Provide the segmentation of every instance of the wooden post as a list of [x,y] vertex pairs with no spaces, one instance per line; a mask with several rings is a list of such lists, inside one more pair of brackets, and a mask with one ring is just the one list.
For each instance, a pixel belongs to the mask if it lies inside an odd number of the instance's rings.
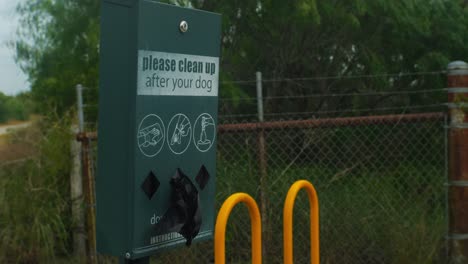
[[[81,171],[80,144],[74,137],[71,143],[72,166],[70,177],[71,206],[73,234],[73,253],[79,262],[83,262],[83,261],[86,256],[86,248],[85,221],[84,203],[83,194],[82,176]],[[77,134],[78,130],[76,127],[72,129],[72,133]]]
[[458,61],[448,64],[448,90],[449,124],[448,128],[449,156],[449,226],[450,251],[451,263],[468,263],[468,106],[468,64],[461,61]]

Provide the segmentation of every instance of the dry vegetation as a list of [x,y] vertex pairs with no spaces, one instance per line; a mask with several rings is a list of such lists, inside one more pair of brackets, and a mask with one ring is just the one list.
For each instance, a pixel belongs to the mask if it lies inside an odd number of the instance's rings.
[[34,151],[34,139],[38,132],[36,126],[29,126],[28,128],[24,128],[18,129],[11,133],[0,135],[0,166],[4,164],[22,160],[33,155]]
[[0,164],[12,162],[26,158],[32,155],[33,151],[33,150],[29,145],[20,143],[21,144],[15,144],[5,143],[3,138],[4,137],[0,138]]
[[69,114],[61,117],[54,116],[31,123],[28,127],[15,130],[2,139],[0,151],[0,263],[64,263],[55,260],[64,257],[68,258],[69,246],[69,230],[73,229],[69,216],[69,196],[68,192],[69,184],[68,180],[71,162],[69,144],[72,139],[70,129]]
[[7,136],[5,135],[0,135],[0,149],[5,145],[7,144]]
[[[29,119],[31,121],[25,121],[11,120],[6,123],[0,124],[0,165],[17,161],[22,160],[34,154],[34,146],[36,142],[39,135],[39,132],[37,124],[40,119],[40,117],[36,115],[31,115]],[[11,126],[18,126],[21,128],[14,128],[10,130],[6,131],[5,127],[6,128]],[[27,125],[27,128],[23,127]]]

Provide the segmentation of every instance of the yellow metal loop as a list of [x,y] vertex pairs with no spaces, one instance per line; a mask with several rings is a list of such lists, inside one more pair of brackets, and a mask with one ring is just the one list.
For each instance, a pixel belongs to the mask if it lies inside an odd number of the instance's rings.
[[293,211],[295,200],[299,191],[302,189],[306,190],[308,195],[310,208],[310,227],[311,235],[310,233],[311,247],[311,264],[319,264],[320,259],[319,244],[319,207],[318,198],[315,189],[311,183],[302,179],[293,184],[288,192],[283,211],[283,232],[284,238],[283,242],[284,248],[284,264],[293,264]]
[[227,222],[232,210],[237,204],[242,202],[247,205],[251,221],[251,229],[252,263],[255,264],[261,264],[262,260],[261,227],[261,219],[258,207],[254,199],[246,193],[238,193],[229,197],[224,203],[221,208],[216,221],[215,232],[215,243],[214,247],[215,251],[215,264],[225,264],[225,235]]

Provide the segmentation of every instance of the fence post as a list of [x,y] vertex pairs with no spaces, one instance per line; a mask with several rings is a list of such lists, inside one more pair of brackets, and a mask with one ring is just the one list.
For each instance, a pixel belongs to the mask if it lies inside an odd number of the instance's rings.
[[84,132],[84,119],[83,100],[82,92],[83,90],[83,86],[80,84],[79,83],[76,87],[77,93],[77,107],[78,115],[79,129],[79,133]]
[[[71,204],[72,210],[72,221],[74,227],[73,234],[73,248],[75,256],[81,261],[86,255],[85,214],[84,208],[83,179],[83,172],[82,168],[83,162],[83,149],[80,150],[80,143],[78,143],[76,139],[73,139],[71,143],[71,149],[73,160],[70,178]],[[71,130],[76,134],[84,132],[84,124],[83,101],[82,93],[83,89],[82,84],[76,85],[77,101],[78,127]]]
[[[72,215],[73,237],[73,253],[77,259],[81,262],[86,255],[86,247],[85,222],[85,216],[83,198],[83,188],[82,183],[83,180],[81,170],[80,147],[80,143],[73,137],[71,144],[72,166],[70,176],[71,209]],[[75,125],[72,129],[72,133],[76,134],[78,133],[78,129]]]
[[90,143],[90,139],[86,133],[81,133],[82,137],[81,139],[82,161],[82,170],[84,178],[85,186],[85,193],[87,213],[87,224],[88,258],[88,262],[92,264],[97,263],[96,238],[95,206],[94,187],[94,176],[91,172],[90,153],[90,148],[92,147]]
[[257,97],[257,102],[258,118],[259,122],[263,122],[264,121],[263,102],[263,98],[262,79],[262,73],[260,72],[256,72],[256,79]]
[[81,155],[82,175],[82,179],[85,186],[84,190],[85,194],[84,196],[86,200],[87,226],[88,262],[91,263],[97,263],[96,240],[95,208],[94,183],[94,176],[91,172],[91,166],[90,155],[91,147],[90,141],[85,132],[84,106],[83,101],[83,91],[84,87],[80,84],[76,85],[77,95],[78,120],[79,124],[79,131],[81,143]]
[[[264,236],[266,241],[269,241],[269,230],[267,222],[268,220],[267,207],[268,209],[267,201],[267,197],[266,190],[268,185],[267,180],[267,161],[266,154],[265,137],[265,133],[263,128],[258,128],[258,153],[260,176],[260,182],[259,186],[260,190],[259,194],[260,198],[260,203],[262,219],[262,224],[266,231]],[[258,117],[258,122],[264,122],[263,100],[262,77],[262,72],[256,72],[257,103]],[[263,247],[263,255],[267,256],[266,252],[266,247]]]
[[448,64],[448,74],[447,78],[448,84],[448,93],[449,123],[448,127],[449,143],[449,177],[448,181],[449,189],[449,222],[450,256],[453,263],[467,263],[468,259],[468,112],[468,64],[461,61],[456,61]]

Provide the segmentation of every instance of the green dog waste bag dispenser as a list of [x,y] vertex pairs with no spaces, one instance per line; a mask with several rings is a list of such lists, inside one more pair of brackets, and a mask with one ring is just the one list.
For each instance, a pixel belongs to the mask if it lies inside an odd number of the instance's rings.
[[146,0],[102,0],[100,64],[98,155],[96,186],[97,208],[97,248],[100,253],[134,259],[150,256],[161,250],[212,238],[215,217],[214,204],[216,169],[216,145],[220,44],[220,15]]

